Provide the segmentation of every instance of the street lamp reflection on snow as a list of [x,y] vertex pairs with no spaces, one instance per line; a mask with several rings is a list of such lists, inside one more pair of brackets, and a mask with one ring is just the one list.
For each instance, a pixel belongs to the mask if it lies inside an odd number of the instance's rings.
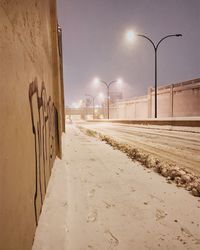
[[114,80],[108,83],[98,78],[95,78],[93,81],[94,84],[96,85],[100,83],[102,83],[106,85],[107,91],[107,112],[108,116],[107,116],[109,120],[109,109],[110,99],[109,101],[110,97],[110,88],[111,84],[116,83],[120,84],[121,85],[123,81],[122,80],[121,78],[120,78],[116,80]]
[[133,31],[128,31],[126,34],[126,38],[128,42],[133,42],[137,36],[140,37],[144,38],[149,41],[152,45],[154,49],[155,55],[155,118],[157,118],[157,52],[158,48],[162,41],[170,37],[180,37],[183,35],[181,34],[176,34],[168,35],[159,40],[160,41],[156,44],[148,37],[145,35],[137,34]]

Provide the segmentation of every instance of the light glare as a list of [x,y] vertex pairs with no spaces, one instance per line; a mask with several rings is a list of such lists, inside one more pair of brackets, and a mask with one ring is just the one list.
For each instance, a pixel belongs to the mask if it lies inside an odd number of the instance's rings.
[[93,82],[96,84],[98,84],[100,81],[98,77],[96,77]]
[[99,93],[99,97],[100,99],[104,99],[104,94],[103,93]]
[[120,77],[117,81],[118,84],[122,84],[123,82],[123,81]]
[[132,42],[134,39],[135,41],[136,35],[134,31],[128,31],[126,35],[126,38],[128,42]]

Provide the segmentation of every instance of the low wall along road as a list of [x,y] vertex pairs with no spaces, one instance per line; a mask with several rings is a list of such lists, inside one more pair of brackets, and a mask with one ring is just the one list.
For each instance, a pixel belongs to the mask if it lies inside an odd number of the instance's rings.
[[[200,116],[200,78],[184,82],[168,85],[163,86],[158,88],[158,96],[157,94],[158,102],[158,118],[167,117],[191,117]],[[118,101],[112,105],[110,105],[110,119],[139,119],[154,118],[154,103],[155,96],[153,88],[149,88],[146,96],[137,97],[124,101]]]

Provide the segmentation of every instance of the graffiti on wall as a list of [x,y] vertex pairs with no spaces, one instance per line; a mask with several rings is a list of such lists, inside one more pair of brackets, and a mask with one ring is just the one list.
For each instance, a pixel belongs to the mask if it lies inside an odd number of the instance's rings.
[[29,86],[29,98],[31,115],[32,127],[32,131],[34,136],[35,158],[35,182],[34,201],[34,205],[35,221],[37,226],[39,216],[43,202],[46,191],[47,183],[50,176],[58,145],[59,136],[58,129],[58,113],[56,108],[50,96],[47,100],[47,95],[45,87],[44,82],[42,82],[40,92],[39,90],[37,80],[34,80]]

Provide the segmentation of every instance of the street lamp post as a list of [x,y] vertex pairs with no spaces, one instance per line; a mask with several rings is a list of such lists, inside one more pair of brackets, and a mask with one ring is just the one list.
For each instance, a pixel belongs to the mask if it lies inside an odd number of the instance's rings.
[[[158,48],[162,41],[170,37],[181,37],[182,35],[183,34],[178,34],[168,35],[164,37],[156,44],[148,37],[145,35],[137,34],[137,36],[142,37],[148,40],[153,46],[155,54],[155,118],[157,118],[157,54]],[[134,31],[133,33],[132,31],[127,33],[127,38],[129,41],[133,40],[135,36]]]
[[158,48],[162,41],[170,37],[180,37],[183,35],[181,34],[168,35],[164,37],[156,44],[148,37],[147,36],[138,34],[137,36],[143,37],[144,38],[148,40],[153,46],[155,54],[155,118],[157,118],[157,54]]
[[112,81],[108,83],[100,79],[95,79],[95,82],[102,82],[104,85],[105,83],[105,85],[107,89],[107,116],[108,120],[110,117],[110,113],[109,115],[110,111],[109,112],[110,107],[109,109],[110,103],[110,88],[111,84],[116,83],[121,83],[122,81],[121,79],[115,80]]
[[95,111],[94,113],[95,104],[95,100],[96,96],[91,95],[87,94],[84,95],[87,97],[88,97],[92,98],[92,102],[93,112],[93,121],[94,119],[95,113],[94,115]]
[[109,109],[110,103],[110,99],[109,101],[110,97],[110,85],[113,83],[117,82],[117,80],[112,81],[108,83],[102,80],[98,80],[101,82],[106,85],[107,91],[107,118],[109,119],[110,114],[109,116],[109,110],[110,108]]

